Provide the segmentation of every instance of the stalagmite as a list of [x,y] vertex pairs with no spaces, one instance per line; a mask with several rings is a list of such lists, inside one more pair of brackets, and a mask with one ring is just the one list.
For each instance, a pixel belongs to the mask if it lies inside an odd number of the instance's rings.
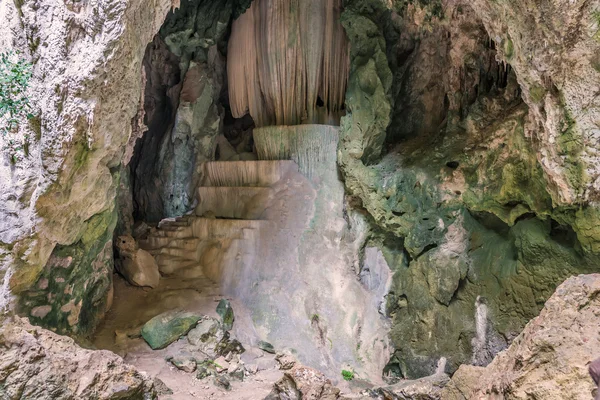
[[340,21],[341,9],[341,0],[255,0],[249,10],[233,23],[228,53],[228,78],[231,109],[234,117],[239,118],[249,112],[258,127],[273,125],[295,125],[313,123],[337,125],[342,114],[349,69],[348,41]]

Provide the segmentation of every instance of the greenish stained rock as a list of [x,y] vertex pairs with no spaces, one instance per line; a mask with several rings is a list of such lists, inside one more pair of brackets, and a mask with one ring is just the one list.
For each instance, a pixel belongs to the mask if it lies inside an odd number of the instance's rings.
[[229,333],[230,332],[226,332],[220,342],[216,345],[215,350],[217,355],[225,356],[230,353],[237,354],[241,354],[245,352],[245,348],[243,346],[238,340],[234,338],[232,339]]
[[[537,315],[558,284],[571,275],[596,271],[599,258],[578,250],[576,234],[568,227],[535,218],[521,219],[512,228],[489,212],[474,216],[465,211],[454,225],[462,230],[462,235],[456,235],[456,229],[449,229],[441,244],[410,263],[409,267],[393,264],[400,262],[389,250],[383,252],[394,271],[392,293],[388,298],[388,312],[393,318],[391,335],[396,351],[391,364],[386,368],[406,378],[417,378],[434,372],[441,357],[448,358],[447,372],[453,372],[462,363],[486,365],[496,353],[507,346],[507,341],[515,337],[530,319]],[[482,344],[477,343],[476,311],[484,306],[487,314],[485,327],[486,341]]]
[[212,375],[216,375],[216,370],[213,364],[208,363],[204,363],[199,365],[198,365],[197,369],[196,378],[197,379],[201,380]]
[[531,98],[534,103],[541,103],[547,93],[545,89],[538,85],[535,84],[531,85],[529,90],[529,94]]
[[585,250],[596,254],[600,254],[600,208],[596,205],[588,205],[576,211],[575,216],[575,220],[573,224],[573,228],[576,233],[580,243]]
[[141,334],[144,339],[150,346],[154,350],[164,348],[189,332],[198,322],[201,316],[190,312],[182,311],[168,311],[157,316],[148,321],[142,328]]
[[514,46],[513,41],[509,38],[511,37],[507,37],[504,41],[503,44],[503,48],[504,54],[507,60],[509,60],[513,57],[514,53]]
[[276,352],[272,344],[264,341],[259,341],[258,343],[258,347],[262,350],[268,353],[273,354]]
[[225,331],[229,331],[233,328],[233,324],[235,319],[233,310],[230,303],[227,299],[222,299],[219,303],[216,309],[217,314],[221,317],[222,324]]
[[[462,196],[463,203],[471,210],[490,212],[509,225],[513,225],[519,217],[532,212],[539,216],[550,215],[552,208],[552,199],[546,188],[546,183],[542,169],[537,160],[537,156],[530,141],[525,138],[524,127],[528,109],[523,105],[513,109],[503,120],[492,125],[492,129],[485,129],[481,134],[488,138],[484,151],[477,151],[459,156],[460,170],[464,175],[468,188]],[[491,123],[484,115],[486,111],[475,106],[466,121],[477,124]]]
[[117,215],[115,207],[94,216],[86,221],[82,236],[76,243],[66,246],[57,245],[35,284],[20,297],[19,306],[20,313],[29,317],[31,322],[61,334],[69,334],[83,338],[91,335],[107,310],[108,298],[112,288],[112,278],[114,267],[112,244],[112,234],[116,225]]

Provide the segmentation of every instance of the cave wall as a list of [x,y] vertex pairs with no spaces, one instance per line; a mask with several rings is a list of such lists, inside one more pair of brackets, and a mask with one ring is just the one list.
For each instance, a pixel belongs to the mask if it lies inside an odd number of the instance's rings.
[[[3,155],[0,164],[3,196],[13,201],[0,207],[2,231],[2,274],[12,295],[20,295],[22,309],[36,321],[56,329],[86,334],[107,306],[112,276],[112,231],[115,225],[115,198],[119,177],[119,167],[141,90],[140,69],[145,47],[159,28],[171,4],[167,1],[102,1],[90,3],[58,3],[50,1],[25,1],[21,2],[2,2],[2,48],[18,50],[34,64],[30,93],[34,114],[39,124],[20,124],[21,133],[30,137],[29,152],[14,166]],[[18,224],[10,223],[17,218]]]
[[145,67],[147,80],[143,107],[144,115],[141,138],[135,143],[134,155],[129,167],[131,178],[132,211],[134,219],[155,223],[164,218],[182,215],[193,208],[201,172],[200,167],[202,162],[214,159],[219,135],[223,130],[222,120],[224,112],[219,101],[223,86],[226,82],[226,69],[225,65],[226,41],[232,16],[245,9],[234,2],[201,1],[184,1],[179,9],[169,13],[160,31],[147,51]]
[[[577,200],[559,204],[551,175],[567,174],[563,168],[550,171],[544,165],[544,152],[534,133],[540,129],[517,67],[509,66],[503,52],[511,48],[496,36],[488,37],[489,28],[481,9],[462,2],[381,2],[350,0],[342,17],[351,42],[351,72],[347,100],[349,115],[342,120],[342,136],[338,160],[354,204],[369,213],[374,230],[370,245],[379,247],[395,272],[394,283],[388,299],[388,313],[393,319],[392,340],[397,349],[385,373],[414,379],[434,372],[441,358],[446,358],[446,370],[451,373],[462,363],[486,364],[522,330],[526,322],[535,316],[556,286],[570,275],[597,270],[598,261],[589,227],[580,227],[577,215],[594,216],[594,206]],[[492,20],[500,22],[504,16],[496,14]]]
[[[7,157],[1,158],[2,196],[7,200],[6,206],[0,207],[2,240],[2,308],[7,306],[29,316],[33,322],[64,333],[89,336],[111,302],[113,273],[112,238],[118,212],[123,203],[133,211],[133,203],[124,202],[116,206],[117,191],[120,186],[125,193],[131,193],[131,181],[125,164],[132,159],[135,142],[145,132],[140,127],[144,123],[143,108],[139,104],[147,81],[141,75],[144,52],[159,31],[172,6],[180,6],[171,2],[154,1],[142,3],[134,1],[57,4],[49,1],[3,2],[1,6],[2,47],[21,51],[34,64],[34,75],[31,82],[31,101],[38,124],[19,124],[24,136],[26,133],[30,137],[29,152],[14,166]],[[227,15],[237,14],[247,7],[230,0],[212,7],[220,12],[225,8]],[[166,37],[165,42],[173,47],[192,47],[186,40]],[[199,26],[218,18],[192,20]],[[214,32],[227,30],[221,22],[214,25]]]

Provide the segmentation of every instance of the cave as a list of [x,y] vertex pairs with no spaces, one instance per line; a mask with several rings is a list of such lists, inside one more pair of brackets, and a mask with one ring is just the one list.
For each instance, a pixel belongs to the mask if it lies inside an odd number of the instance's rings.
[[588,398],[595,388],[600,281],[600,218],[597,151],[600,79],[597,4],[588,1],[557,6],[549,0],[510,2],[483,0],[184,0],[65,2],[28,0],[0,3],[0,341],[0,399],[265,399],[420,398],[465,400],[475,398]]

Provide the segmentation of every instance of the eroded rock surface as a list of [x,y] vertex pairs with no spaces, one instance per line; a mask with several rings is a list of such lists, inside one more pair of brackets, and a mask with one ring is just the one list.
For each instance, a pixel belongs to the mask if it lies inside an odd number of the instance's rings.
[[582,275],[570,278],[561,285],[547,302],[540,315],[532,320],[507,350],[501,353],[486,368],[469,366],[460,367],[442,394],[442,398],[448,400],[509,398],[514,399],[592,399],[592,391],[596,386],[588,372],[588,365],[600,355],[600,337],[598,329],[598,319],[600,315],[600,274],[592,275]]
[[71,339],[31,325],[26,319],[16,318],[5,321],[0,329],[1,360],[0,365],[0,396],[4,399],[28,399],[35,400],[68,399],[119,399],[142,400],[155,398],[153,381],[133,367],[128,365],[119,357],[108,351],[94,351],[81,348]]
[[160,278],[158,266],[153,256],[145,250],[139,248],[135,240],[130,236],[121,236],[116,239],[116,247],[118,248],[119,258],[116,264],[116,269],[132,284],[137,286],[154,288],[158,286]]

